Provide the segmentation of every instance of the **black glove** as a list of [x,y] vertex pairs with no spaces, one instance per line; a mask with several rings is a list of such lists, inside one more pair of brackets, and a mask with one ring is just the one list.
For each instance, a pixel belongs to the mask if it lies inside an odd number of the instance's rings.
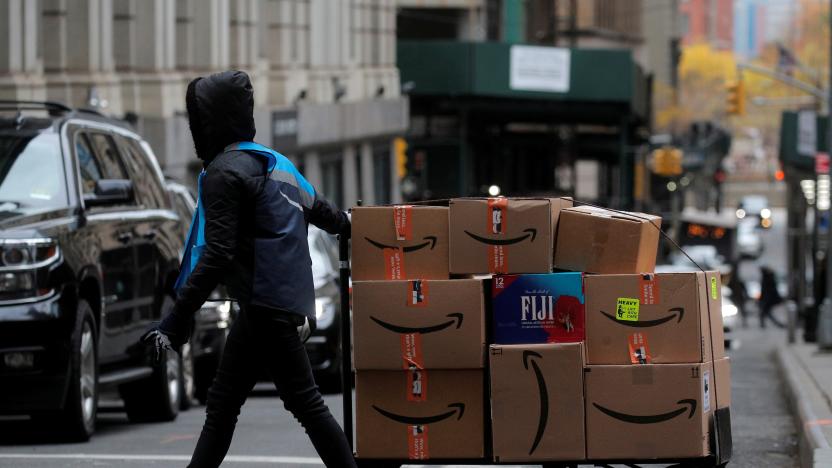
[[351,222],[349,217],[346,213],[342,212],[342,219],[339,231],[339,235],[346,239],[351,239]]
[[154,347],[154,363],[160,362],[164,350],[171,350],[178,349],[188,341],[191,334],[191,329],[192,319],[181,312],[178,312],[175,305],[171,312],[157,324],[140,337],[140,341]]

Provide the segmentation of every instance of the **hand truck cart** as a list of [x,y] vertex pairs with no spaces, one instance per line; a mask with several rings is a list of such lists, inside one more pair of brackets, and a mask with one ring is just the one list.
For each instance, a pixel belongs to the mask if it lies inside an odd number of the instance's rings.
[[[531,466],[541,466],[545,468],[576,468],[581,465],[612,468],[613,464],[636,468],[643,464],[658,464],[669,465],[673,468],[712,468],[725,467],[730,460],[732,452],[732,442],[730,420],[730,407],[715,410],[710,429],[710,440],[711,456],[696,459],[614,460],[594,461],[590,460],[537,463]],[[352,355],[350,276],[351,278],[349,239],[339,235],[339,283],[341,304],[340,327],[342,366],[341,370],[343,407],[343,428],[351,448],[354,449],[354,410],[353,395],[354,381]],[[429,465],[519,465],[515,462],[495,462],[490,456],[490,439],[484,426],[485,449],[486,457],[482,459],[462,459],[444,460],[440,459],[410,460],[356,459],[359,468],[399,468],[410,464]]]

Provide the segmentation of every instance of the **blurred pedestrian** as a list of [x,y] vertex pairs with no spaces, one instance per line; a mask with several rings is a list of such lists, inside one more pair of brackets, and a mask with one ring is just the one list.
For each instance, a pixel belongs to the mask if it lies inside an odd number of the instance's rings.
[[731,290],[733,300],[737,308],[740,315],[743,328],[746,328],[748,324],[748,313],[747,304],[749,297],[745,283],[739,278],[739,263],[735,261],[732,265],[727,287]]
[[761,289],[759,302],[760,324],[760,328],[766,328],[766,320],[770,320],[777,327],[783,328],[786,326],[773,316],[773,308],[784,301],[778,290],[775,275],[772,269],[765,265],[761,266]]
[[186,93],[186,109],[196,152],[204,167],[198,181],[198,202],[176,287],[177,299],[171,313],[141,339],[155,345],[157,354],[188,342],[193,316],[221,281],[240,306],[240,314],[231,327],[216,376],[207,394],[206,419],[189,467],[219,467],[227,453],[242,405],[261,375],[270,375],[286,408],[301,423],[326,467],[356,467],[355,461],[345,435],[324,402],[314,379],[303,341],[315,324],[315,297],[306,229],[309,222],[333,234],[349,235],[350,223],[347,215],[321,197],[285,156],[254,142],[253,91],[248,75],[238,71],[230,71],[191,80]]

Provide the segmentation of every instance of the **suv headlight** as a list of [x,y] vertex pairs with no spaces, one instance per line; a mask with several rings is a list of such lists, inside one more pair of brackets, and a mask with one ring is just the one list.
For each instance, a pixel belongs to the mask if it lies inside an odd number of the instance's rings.
[[60,257],[60,250],[55,240],[46,238],[32,238],[30,239],[10,239],[0,240],[0,294],[3,300],[16,300],[47,295],[51,291],[40,289],[38,282],[38,269],[48,266],[58,261]]
[[325,329],[329,327],[333,324],[335,316],[335,305],[331,298],[327,297],[320,297],[315,299],[315,308],[317,329]]
[[0,269],[4,270],[15,269],[23,269],[36,268],[50,264],[58,258],[60,254],[57,244],[53,239],[39,238],[33,239],[8,239],[0,241]]

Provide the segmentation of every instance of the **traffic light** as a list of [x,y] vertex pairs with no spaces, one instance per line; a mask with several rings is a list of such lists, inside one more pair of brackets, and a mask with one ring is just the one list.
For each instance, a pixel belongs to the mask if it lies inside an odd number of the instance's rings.
[[408,158],[407,153],[408,145],[405,139],[401,137],[396,137],[394,140],[394,151],[396,159],[397,173],[399,179],[403,179],[407,174],[407,166]]
[[745,92],[743,80],[741,79],[726,84],[727,97],[726,95],[726,110],[727,114],[741,116],[745,114]]
[[683,154],[680,149],[668,146],[653,150],[653,172],[658,175],[666,177],[680,176],[683,172],[682,164]]

